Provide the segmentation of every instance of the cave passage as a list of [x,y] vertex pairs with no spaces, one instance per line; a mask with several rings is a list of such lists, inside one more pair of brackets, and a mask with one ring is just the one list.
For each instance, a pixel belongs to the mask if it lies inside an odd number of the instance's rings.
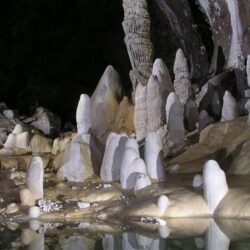
[[27,0],[23,1],[16,1],[0,2],[0,87],[0,102],[5,102],[10,108],[19,110],[22,114],[32,115],[36,106],[43,106],[58,114],[64,122],[75,122],[75,110],[80,94],[85,93],[91,95],[107,65],[112,64],[119,73],[126,88],[130,89],[129,76],[130,64],[124,41],[124,34],[122,26],[123,15],[122,0],[56,0],[50,1],[36,0]]

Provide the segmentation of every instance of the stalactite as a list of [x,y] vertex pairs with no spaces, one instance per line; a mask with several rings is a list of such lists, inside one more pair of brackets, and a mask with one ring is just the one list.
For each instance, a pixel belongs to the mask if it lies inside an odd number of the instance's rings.
[[133,91],[135,91],[136,87],[139,82],[145,86],[150,75],[152,70],[153,54],[153,47],[152,43],[150,39],[150,28],[151,22],[147,4],[147,0],[123,0],[124,16],[123,27],[125,34],[125,41],[130,60],[131,61],[132,69],[130,73],[130,77],[133,85]]

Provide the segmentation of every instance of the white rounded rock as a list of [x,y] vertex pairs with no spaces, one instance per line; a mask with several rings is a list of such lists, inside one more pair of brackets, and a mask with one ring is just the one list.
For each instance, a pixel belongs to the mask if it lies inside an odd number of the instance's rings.
[[170,204],[170,202],[167,196],[165,195],[161,195],[157,200],[157,206],[161,216],[163,215],[165,211],[168,207]]
[[149,177],[145,174],[141,173],[142,174],[138,174],[138,176],[136,178],[135,185],[134,189],[135,193],[151,185],[151,181]]
[[202,187],[203,183],[203,179],[202,175],[198,175],[198,174],[194,176],[192,184],[193,187],[196,188]]
[[31,208],[30,206],[28,213],[29,213],[29,217],[32,218],[38,218],[40,215],[40,209],[36,206],[32,206]]

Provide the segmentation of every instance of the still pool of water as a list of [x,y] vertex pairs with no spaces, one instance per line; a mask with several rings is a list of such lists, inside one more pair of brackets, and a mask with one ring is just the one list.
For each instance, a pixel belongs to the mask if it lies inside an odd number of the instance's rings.
[[51,223],[47,222],[40,222],[36,220],[24,223],[6,222],[0,224],[0,249],[20,249],[43,250],[47,249],[84,250],[120,250],[135,250],[140,249],[161,250],[165,249],[172,250],[186,250],[197,249],[220,250],[234,249],[241,250],[250,249],[250,220],[232,220],[226,219],[222,220],[202,219],[172,219],[166,221],[166,225],[152,224],[132,222],[129,224],[125,224],[118,221],[109,224],[101,222],[86,221],[68,222],[55,222]]

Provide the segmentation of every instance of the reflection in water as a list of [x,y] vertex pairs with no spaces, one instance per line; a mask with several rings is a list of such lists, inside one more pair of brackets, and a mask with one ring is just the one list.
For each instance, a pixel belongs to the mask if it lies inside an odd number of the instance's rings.
[[[52,249],[75,250],[162,250],[166,249],[177,250],[189,250],[194,249],[215,250],[250,249],[250,221],[238,220],[220,220],[216,221],[209,219],[178,219],[174,220],[167,220],[165,226],[161,226],[156,224],[151,224],[126,225],[131,230],[125,230],[125,227],[96,223],[82,223],[78,222],[69,224],[55,223],[53,224],[40,222],[36,220],[30,221],[29,224],[23,224],[16,227],[11,227],[8,223],[0,227],[1,232],[0,237],[0,249],[22,249],[39,250]],[[196,222],[196,230],[194,230]],[[82,225],[90,225],[85,227]],[[190,228],[189,232],[186,228]]]

